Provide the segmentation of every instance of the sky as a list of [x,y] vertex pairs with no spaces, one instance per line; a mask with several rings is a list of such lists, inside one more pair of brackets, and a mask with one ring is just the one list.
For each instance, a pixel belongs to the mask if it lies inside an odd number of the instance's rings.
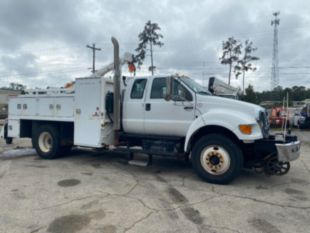
[[[30,88],[51,86],[56,87],[62,86],[78,77],[89,77],[92,60],[92,54],[90,49],[86,48],[87,44],[96,43],[102,50],[97,53],[96,65],[98,69],[111,62],[113,57],[112,51],[111,35],[119,39],[121,54],[127,51],[133,53],[138,45],[138,34],[143,30],[145,23],[149,20],[157,23],[161,27],[163,47],[155,47],[154,56],[155,65],[157,69],[156,74],[172,74],[176,73],[188,75],[201,83],[206,84],[209,77],[214,76],[226,81],[228,76],[228,66],[220,64],[219,58],[222,50],[222,42],[232,36],[243,42],[247,39],[251,40],[258,49],[254,54],[261,59],[255,62],[257,70],[246,74],[246,86],[250,84],[258,91],[271,89],[271,73],[273,40],[272,13],[280,10],[279,41],[279,67],[280,85],[284,87],[290,87],[294,85],[302,85],[310,87],[310,65],[307,58],[310,53],[310,2],[303,0],[290,1],[286,0],[251,0],[223,0],[219,1],[209,0],[202,1],[188,0],[133,0],[129,1],[119,0],[0,0],[0,86],[6,86],[11,82],[19,82]],[[150,64],[150,56],[147,56],[144,65],[137,71],[137,75],[150,75],[147,69]],[[232,78],[232,84],[237,87],[241,85],[241,79]],[[127,74],[127,67],[123,67],[123,73]]]

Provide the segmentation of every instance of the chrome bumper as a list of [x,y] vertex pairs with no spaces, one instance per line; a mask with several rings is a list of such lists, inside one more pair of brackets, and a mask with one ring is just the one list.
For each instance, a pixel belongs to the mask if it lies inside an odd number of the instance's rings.
[[295,160],[300,156],[300,141],[295,141],[293,142],[281,144],[279,143],[274,144],[276,145],[278,161],[285,162],[287,162]]

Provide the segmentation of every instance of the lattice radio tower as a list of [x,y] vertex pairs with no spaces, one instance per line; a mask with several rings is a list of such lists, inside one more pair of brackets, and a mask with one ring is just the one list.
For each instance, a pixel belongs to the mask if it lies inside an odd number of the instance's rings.
[[273,46],[272,68],[271,75],[271,88],[273,89],[279,85],[279,69],[278,64],[279,66],[278,51],[278,27],[280,23],[280,19],[278,17],[280,13],[280,12],[273,12],[274,20],[271,21],[271,25],[274,26]]

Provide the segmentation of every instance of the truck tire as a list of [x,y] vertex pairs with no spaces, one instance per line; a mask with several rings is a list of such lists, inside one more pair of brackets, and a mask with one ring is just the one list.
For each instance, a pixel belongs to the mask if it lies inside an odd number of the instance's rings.
[[6,144],[8,145],[12,144],[13,140],[13,138],[9,137],[8,136],[8,124],[5,124],[4,127],[4,136]]
[[229,138],[223,135],[217,134],[210,134],[201,138],[196,142],[192,151],[192,157],[191,157],[193,166],[198,175],[204,180],[210,183],[221,184],[227,184],[229,183],[240,174],[241,169],[243,168],[243,155],[239,147]]
[[40,157],[46,159],[54,159],[58,157],[60,153],[61,149],[60,144],[60,139],[59,132],[57,128],[51,125],[42,125],[34,132],[34,136],[32,141],[33,145],[37,152]]
[[7,137],[5,139],[6,144],[8,145],[12,144],[13,140],[13,138]]

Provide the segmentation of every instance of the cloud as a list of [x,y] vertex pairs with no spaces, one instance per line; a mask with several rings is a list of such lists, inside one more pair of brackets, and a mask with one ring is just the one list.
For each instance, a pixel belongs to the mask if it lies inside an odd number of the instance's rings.
[[37,59],[33,54],[27,53],[23,53],[25,54],[20,54],[15,56],[13,55],[5,55],[1,57],[1,61],[4,68],[6,70],[12,75],[20,75],[28,77],[32,76],[36,76],[40,73],[40,68],[38,64]]
[[[220,54],[222,41],[231,36],[241,40],[251,39],[258,48],[256,53],[261,59],[256,63],[260,70],[247,74],[246,82],[254,85],[255,89],[261,90],[270,88],[270,76],[273,32],[270,23],[273,11],[280,11],[281,23],[279,29],[279,50],[280,70],[280,84],[284,86],[293,85],[309,85],[307,81],[309,69],[300,67],[307,65],[307,58],[310,50],[308,46],[310,19],[307,11],[310,5],[307,1],[254,0],[250,2],[241,0],[231,1],[227,0],[221,1],[155,0],[146,1],[138,0],[127,1],[123,0],[116,1],[108,0],[55,0],[51,1],[47,0],[1,0],[0,8],[0,73],[7,73],[18,75],[20,81],[27,82],[27,86],[36,86],[36,81],[41,80],[39,84],[53,86],[62,84],[62,76],[64,81],[89,74],[88,68],[92,60],[91,51],[84,46],[94,42],[103,50],[96,54],[97,68],[112,61],[112,46],[110,40],[112,35],[119,39],[122,53],[128,51],[133,52],[138,43],[138,33],[142,31],[146,21],[151,20],[158,23],[162,30],[164,47],[155,49],[154,55],[155,63],[159,71],[165,73],[182,71],[198,79],[216,76],[227,79],[228,67],[220,64],[218,58]],[[149,57],[146,58],[144,70],[149,66]],[[234,85],[240,85],[240,80],[233,80]],[[0,76],[0,80],[7,83],[7,80]],[[28,76],[33,73],[33,79]]]

